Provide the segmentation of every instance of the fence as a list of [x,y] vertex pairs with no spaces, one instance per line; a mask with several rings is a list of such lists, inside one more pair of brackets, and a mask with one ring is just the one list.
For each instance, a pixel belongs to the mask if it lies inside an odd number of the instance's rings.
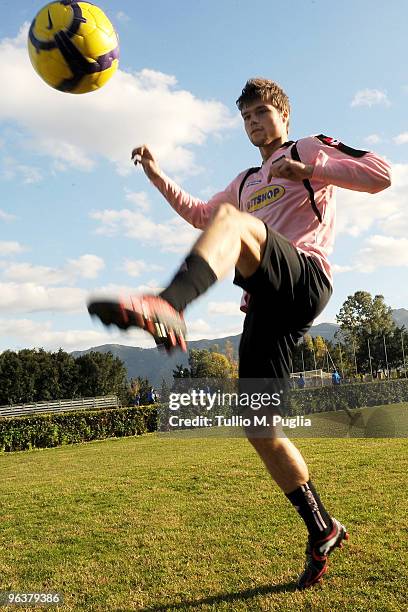
[[323,386],[328,386],[332,385],[332,374],[324,371],[321,368],[316,370],[308,370],[301,372],[292,373],[290,376],[294,388],[312,387]]
[[115,408],[119,407],[120,403],[118,397],[114,395],[110,396],[64,400],[60,400],[8,406],[0,406],[0,417],[10,417],[49,413],[56,413],[79,410],[90,409]]

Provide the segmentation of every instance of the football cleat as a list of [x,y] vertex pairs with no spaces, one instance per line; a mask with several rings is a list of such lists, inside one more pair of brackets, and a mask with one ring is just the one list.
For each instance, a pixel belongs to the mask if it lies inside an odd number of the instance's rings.
[[88,311],[91,316],[97,316],[105,326],[114,325],[125,330],[131,327],[137,327],[145,330],[152,335],[158,347],[170,352],[176,347],[180,347],[182,351],[187,351],[186,340],[185,342],[186,327],[183,316],[178,312],[166,301],[159,296],[147,295],[133,296],[127,299],[114,301],[89,301],[88,306]]
[[335,548],[343,548],[343,540],[348,540],[349,536],[345,527],[336,519],[332,517],[333,528],[329,535],[321,540],[313,542],[309,538],[306,550],[306,560],[304,570],[298,579],[297,586],[298,589],[305,589],[321,581],[323,576],[327,570],[328,564],[328,557]]

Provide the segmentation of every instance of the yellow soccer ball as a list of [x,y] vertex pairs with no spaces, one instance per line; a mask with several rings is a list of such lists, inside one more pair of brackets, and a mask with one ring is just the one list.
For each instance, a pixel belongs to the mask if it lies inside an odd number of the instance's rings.
[[49,3],[38,12],[31,25],[28,38],[28,49],[31,62],[35,70],[48,85],[60,91],[79,94],[88,92],[101,88],[117,70],[119,61],[119,51],[118,38],[113,26],[102,10],[89,2],[62,0]]

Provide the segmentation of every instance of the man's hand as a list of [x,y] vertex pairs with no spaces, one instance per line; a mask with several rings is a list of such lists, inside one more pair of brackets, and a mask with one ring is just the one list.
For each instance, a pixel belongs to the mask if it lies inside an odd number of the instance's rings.
[[147,177],[152,180],[160,174],[160,168],[156,160],[147,146],[146,144],[141,146],[137,147],[132,150],[131,158],[136,167],[139,163],[141,165]]
[[283,178],[295,181],[301,181],[312,177],[314,166],[310,164],[307,164],[282,156],[273,162],[272,162],[270,170],[268,174],[268,183],[274,178]]

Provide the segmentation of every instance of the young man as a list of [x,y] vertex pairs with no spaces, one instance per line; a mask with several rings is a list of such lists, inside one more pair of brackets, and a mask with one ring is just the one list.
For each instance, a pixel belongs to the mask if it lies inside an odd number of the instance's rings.
[[[290,110],[288,97],[275,82],[264,79],[251,79],[246,84],[237,102],[250,142],[261,150],[262,166],[239,174],[226,189],[205,202],[191,196],[163,174],[149,148],[144,145],[133,150],[132,157],[170,204],[183,218],[203,232],[170,284],[159,296],[135,296],[115,301],[92,301],[88,307],[90,314],[98,316],[105,325],[114,324],[123,329],[134,326],[145,329],[168,350],[178,346],[185,350],[185,325],[182,313],[187,305],[235,266],[235,283],[244,289],[243,309],[246,313],[239,353],[239,375],[241,379],[264,378],[288,379],[293,348],[325,306],[332,293],[332,276],[328,256],[333,247],[335,214],[335,186],[375,193],[390,186],[389,165],[375,154],[350,148],[336,140],[322,135],[305,138],[295,143],[287,140]],[[328,555],[348,537],[344,526],[328,514],[311,481],[305,461],[294,445],[285,437],[272,434],[262,438],[246,433],[271,475],[304,520],[309,533],[305,568],[298,581],[299,588],[306,588],[319,581],[326,570]]]

